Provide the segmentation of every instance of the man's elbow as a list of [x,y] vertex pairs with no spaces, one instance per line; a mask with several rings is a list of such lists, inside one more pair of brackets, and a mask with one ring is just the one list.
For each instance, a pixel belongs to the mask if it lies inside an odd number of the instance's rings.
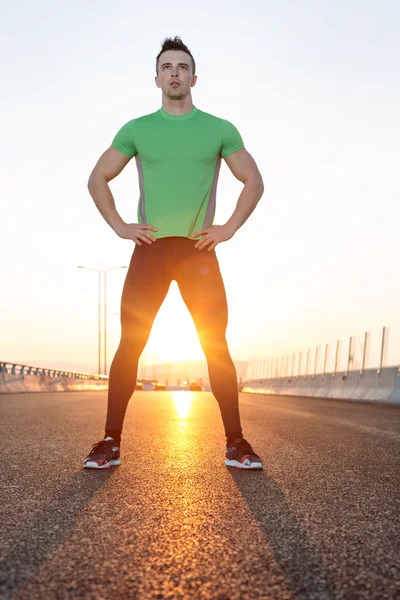
[[90,194],[92,194],[93,186],[93,174],[91,173],[88,180],[87,184],[87,188],[88,188]]
[[259,200],[262,196],[264,192],[264,184],[261,175],[260,175],[253,178],[250,183],[255,191],[259,198]]
[[88,180],[87,187],[89,191],[90,194],[93,195],[93,193],[100,183],[104,182],[102,181],[107,182],[107,179],[100,173],[94,169],[91,173]]
[[242,179],[243,184],[258,190],[262,192],[264,191],[264,185],[262,177],[260,173],[253,173],[248,175]]

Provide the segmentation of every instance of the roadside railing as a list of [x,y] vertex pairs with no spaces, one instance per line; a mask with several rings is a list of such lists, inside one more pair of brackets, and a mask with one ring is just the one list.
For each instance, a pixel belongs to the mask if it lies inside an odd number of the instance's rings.
[[9,362],[4,362],[0,361],[0,373],[16,375],[33,375],[44,376],[54,378],[61,378],[101,380],[108,380],[108,376],[103,375],[68,371],[47,368],[22,364]]
[[[360,336],[352,336],[345,340],[338,340],[332,343],[322,344],[314,348],[291,353],[283,356],[264,359],[259,358],[250,360],[246,374],[246,380],[263,379],[314,377],[328,375],[334,376],[339,372],[346,375],[350,372],[358,371],[361,375],[365,370],[373,368],[378,370],[378,376],[383,368],[390,366],[388,359],[389,333],[389,327],[384,327],[378,332],[366,332]],[[391,366],[398,366],[400,361],[395,360]]]

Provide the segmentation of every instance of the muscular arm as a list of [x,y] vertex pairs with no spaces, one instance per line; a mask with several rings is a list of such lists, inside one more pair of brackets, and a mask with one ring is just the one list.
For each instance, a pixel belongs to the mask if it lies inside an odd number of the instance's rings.
[[114,148],[110,146],[102,155],[95,166],[89,178],[88,185],[89,192],[93,199],[98,210],[106,221],[119,236],[122,228],[125,224],[116,209],[115,202],[111,191],[109,187],[108,182],[115,178],[123,169],[127,165],[131,158],[125,155]]
[[239,197],[235,210],[225,225],[232,231],[232,235],[245,223],[256,207],[264,191],[264,187],[262,178],[255,161],[251,155],[243,148],[224,159],[235,177],[245,185]]

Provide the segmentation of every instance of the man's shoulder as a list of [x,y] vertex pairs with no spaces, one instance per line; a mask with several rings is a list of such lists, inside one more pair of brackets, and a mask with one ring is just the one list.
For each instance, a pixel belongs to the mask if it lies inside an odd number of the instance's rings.
[[215,129],[217,128],[223,132],[228,131],[236,127],[231,121],[227,119],[204,111],[198,110],[199,116],[200,114],[200,119],[204,125]]
[[137,116],[131,119],[128,123],[132,123],[132,125],[134,125],[139,124],[137,125],[144,124],[150,121],[150,122],[156,119],[158,115],[159,111],[154,111],[154,112],[143,115]]
[[226,120],[222,118],[213,114],[198,109],[198,114],[201,118],[215,123],[215,124],[219,123],[219,124],[225,121]]
[[160,111],[158,110],[147,114],[139,116],[134,119],[137,122],[144,122],[148,120],[152,120],[158,117]]
[[147,122],[157,113],[154,113],[150,114],[137,117],[134,117],[124,123],[121,127],[121,131],[128,133],[133,133],[136,129],[138,124],[139,125]]

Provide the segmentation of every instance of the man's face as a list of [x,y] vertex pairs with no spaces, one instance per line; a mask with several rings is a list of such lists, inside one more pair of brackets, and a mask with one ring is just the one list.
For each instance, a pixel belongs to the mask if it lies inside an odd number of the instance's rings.
[[158,74],[155,79],[157,87],[161,88],[163,93],[172,100],[181,100],[190,94],[191,89],[195,84],[197,80],[197,76],[193,76],[193,69],[191,57],[186,53],[182,51],[173,50],[169,50],[162,53],[158,60]]

